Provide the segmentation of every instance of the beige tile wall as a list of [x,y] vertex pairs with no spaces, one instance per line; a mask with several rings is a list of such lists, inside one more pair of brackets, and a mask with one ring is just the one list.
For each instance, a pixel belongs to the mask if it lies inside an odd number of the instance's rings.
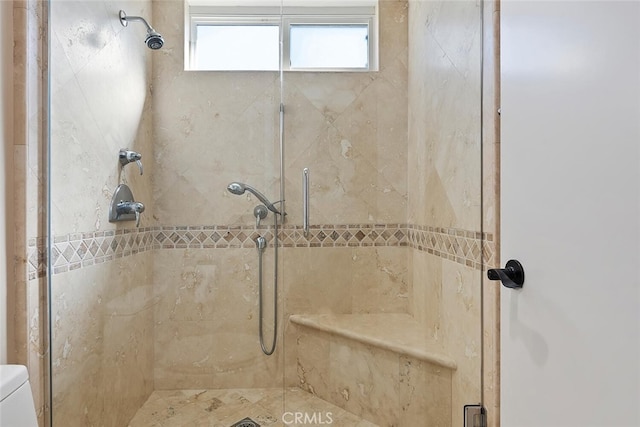
[[[170,250],[156,251],[154,256],[155,296],[158,302],[155,307],[155,377],[156,389],[205,388],[282,387],[282,359],[280,350],[272,357],[264,357],[260,349],[257,338],[258,301],[256,249],[232,249],[222,250],[200,249]],[[265,294],[272,302],[272,260],[265,259]],[[265,344],[271,346],[272,328],[265,328],[266,337]],[[265,307],[267,319],[272,319],[271,303]],[[264,325],[272,325],[269,320]]]
[[300,178],[302,169],[308,167],[310,171],[311,194],[310,207],[312,223],[405,223],[407,213],[407,67],[407,1],[383,0],[379,2],[380,48],[380,71],[372,73],[286,73],[284,91],[286,134],[285,173],[291,223],[301,224],[301,191]]
[[[143,43],[145,32],[144,25],[134,23],[125,28],[119,23],[118,12],[121,8],[131,15],[150,15],[150,2],[98,2],[60,1],[52,4],[50,24],[53,28],[51,40],[51,134],[52,204],[51,220],[53,235],[127,228],[133,228],[133,222],[108,224],[108,212],[113,193],[119,183],[129,184],[135,198],[145,204],[146,209],[141,222],[143,226],[152,224],[153,209],[152,180],[154,174],[153,147],[151,140],[150,82],[152,53]],[[141,152],[146,174],[140,176],[135,164],[122,168],[118,160],[118,152],[122,147]]]
[[[406,126],[407,109],[406,74],[406,2],[385,0],[380,2],[380,71],[369,73],[285,73],[283,101],[285,106],[285,174],[289,224],[301,224],[301,172],[304,167],[311,169],[312,224],[376,223],[403,223],[406,217]],[[278,114],[280,101],[278,73],[254,72],[184,72],[183,67],[183,27],[180,19],[184,13],[182,1],[160,1],[154,3],[154,12],[168,42],[154,59],[154,142],[157,170],[155,177],[155,217],[162,224],[198,225],[205,224],[253,224],[252,206],[244,198],[228,194],[226,187],[231,180],[245,182],[259,189],[272,200],[277,200],[279,168]]]
[[[51,228],[56,240],[56,248],[52,251],[54,270],[51,280],[52,319],[53,407],[54,425],[125,425],[153,389],[153,331],[152,256],[150,252],[93,265],[79,256],[94,249],[90,246],[77,246],[83,237],[108,234],[134,228],[133,222],[112,224],[108,222],[109,205],[115,188],[121,183],[128,183],[137,201],[143,202],[146,208],[141,221],[143,226],[153,222],[152,176],[154,171],[150,103],[151,53],[144,45],[145,26],[134,23],[125,28],[119,23],[118,12],[122,8],[130,15],[151,16],[151,1],[56,1],[51,4],[51,106]],[[145,174],[141,176],[135,164],[122,168],[118,160],[118,150],[128,148],[142,153]]]
[[[483,155],[483,229],[494,234],[493,250],[494,256],[485,262],[485,268],[503,267],[500,257],[500,173],[500,118],[498,111],[500,104],[500,63],[499,56],[500,37],[499,33],[500,23],[500,1],[484,1],[484,30],[483,61],[484,65],[483,86]],[[483,404],[487,407],[488,427],[497,427],[500,423],[500,343],[499,323],[500,319],[500,291],[501,287],[498,283],[485,281],[483,285],[483,346],[484,350],[483,367]]]
[[46,4],[33,0],[13,1],[14,55],[14,111],[13,182],[14,186],[13,213],[15,221],[13,274],[14,282],[8,285],[7,291],[9,326],[15,339],[8,346],[8,362],[27,365],[39,422],[44,423],[47,416],[46,394],[48,373],[46,338],[46,280],[43,276],[30,278],[28,271],[28,242],[32,236],[39,236],[39,242],[43,245],[46,226],[46,145],[43,140],[47,127],[47,85],[46,81],[48,49],[46,39],[41,36],[47,33],[47,22],[42,18],[48,14]]
[[[481,99],[480,95],[481,63],[481,3],[461,1],[409,1],[409,67],[408,222],[417,225],[481,231]],[[469,266],[429,253],[414,250],[409,269],[411,288],[410,312],[427,326],[430,338],[442,343],[448,354],[458,362],[458,368],[452,375],[452,425],[462,425],[462,406],[481,402],[481,274],[480,265]]]
[[[285,73],[283,100],[285,107],[285,171],[287,227],[301,226],[301,172],[304,167],[311,169],[311,221],[313,225],[403,223],[406,217],[407,107],[407,2],[384,0],[380,2],[380,72],[363,73]],[[154,2],[154,19],[168,42],[154,61],[155,181],[155,217],[160,223],[185,225],[224,224],[251,226],[255,221],[252,212],[256,199],[231,195],[225,188],[230,181],[242,181],[256,187],[274,201],[279,197],[278,113],[281,100],[278,73],[254,73],[184,72],[183,67],[183,27],[177,18],[184,14],[182,2]],[[286,290],[284,315],[307,311],[350,312],[407,311],[406,259],[401,248],[369,247],[313,248],[281,251],[281,284]],[[156,296],[171,306],[178,300],[197,313],[196,301],[178,297],[196,270],[203,269],[215,275],[194,287],[216,287],[199,295],[209,308],[209,327],[205,328],[181,317],[156,325],[158,337],[181,337],[174,345],[166,338],[159,338],[166,348],[196,346],[198,342],[217,343],[227,349],[244,349],[246,361],[262,366],[256,335],[256,249],[230,249],[204,255],[182,252],[179,270],[175,268],[175,253],[159,254],[155,266],[155,283],[165,283]],[[230,375],[236,366],[227,362],[225,352],[211,353],[202,365],[197,359],[157,354],[156,385],[165,388],[184,386],[177,372],[218,387],[236,386],[241,375]],[[248,383],[261,387],[276,383],[279,377],[258,376]],[[213,320],[228,311],[238,310],[230,324]],[[294,234],[286,233],[285,246],[297,246]],[[264,372],[280,373],[273,357]],[[219,271],[232,269],[234,273],[222,279]],[[220,336],[228,333],[231,324],[235,333],[221,340]],[[266,273],[265,282],[270,285],[273,277]],[[208,258],[196,262],[191,256]]]
[[54,276],[51,296],[54,340],[52,345],[53,383],[53,405],[54,425],[126,425],[153,390],[153,316],[154,298],[149,269],[144,266],[152,262],[152,252],[140,254]]

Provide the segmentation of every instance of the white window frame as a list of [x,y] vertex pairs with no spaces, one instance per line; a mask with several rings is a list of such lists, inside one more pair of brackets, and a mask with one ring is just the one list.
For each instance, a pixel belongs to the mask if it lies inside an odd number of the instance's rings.
[[[319,6],[303,7],[245,6],[240,7],[228,6],[195,6],[187,4],[185,18],[185,70],[206,71],[195,68],[195,53],[197,25],[279,25],[282,43],[281,58],[281,66],[283,71],[311,72],[365,72],[378,71],[378,19],[377,6],[337,6],[323,7]],[[290,62],[290,27],[297,24],[306,25],[366,25],[368,29],[368,67],[358,68],[292,68]]]
[[[298,16],[287,16],[283,17],[283,42],[282,63],[284,71],[330,72],[362,72],[377,71],[377,38],[372,34],[375,29],[373,16],[364,17],[361,15],[350,16],[342,15],[300,15]],[[290,35],[291,25],[350,25],[366,25],[368,29],[368,57],[367,66],[359,68],[352,67],[346,68],[333,67],[313,68],[308,67],[294,68],[291,66],[290,53]]]
[[[281,27],[281,17],[267,16],[249,16],[245,15],[233,16],[212,16],[207,14],[205,15],[191,15],[189,21],[189,29],[188,48],[185,58],[185,64],[189,64],[187,70],[204,71],[216,71],[212,70],[200,69],[196,68],[196,59],[195,55],[197,39],[197,25],[218,25],[231,26],[235,25],[242,26],[257,26],[261,25]],[[276,70],[263,70],[266,71],[278,71]]]

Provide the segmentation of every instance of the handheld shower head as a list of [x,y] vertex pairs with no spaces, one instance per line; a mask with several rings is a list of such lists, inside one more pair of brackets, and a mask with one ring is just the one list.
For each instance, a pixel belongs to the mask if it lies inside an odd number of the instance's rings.
[[240,195],[244,194],[246,190],[246,186],[244,184],[236,182],[233,182],[228,185],[227,190],[231,193],[235,195]]
[[275,207],[264,195],[254,188],[246,184],[237,182],[232,182],[227,186],[227,190],[231,193],[235,195],[241,195],[248,191],[256,196],[268,209],[277,214],[281,214]]
[[164,40],[160,33],[154,30],[147,22],[144,18],[137,16],[127,16],[123,10],[119,10],[119,18],[121,23],[124,27],[128,26],[128,21],[139,21],[143,22],[147,29],[147,36],[145,40],[145,44],[151,49],[156,50],[160,49],[164,44]]

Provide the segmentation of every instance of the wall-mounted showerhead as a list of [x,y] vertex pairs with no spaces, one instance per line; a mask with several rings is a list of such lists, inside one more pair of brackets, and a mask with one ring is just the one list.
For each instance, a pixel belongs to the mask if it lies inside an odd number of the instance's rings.
[[145,44],[151,49],[156,50],[160,49],[164,45],[164,40],[160,33],[154,30],[147,22],[144,18],[137,16],[127,16],[123,10],[120,10],[119,14],[119,18],[122,25],[126,27],[129,21],[140,21],[144,23],[147,28],[147,36],[145,40]]
[[148,31],[146,40],[145,41],[146,45],[151,49],[156,50],[160,49],[163,45],[164,44],[164,40],[162,36],[158,33],[156,31],[152,30],[153,31]]
[[232,182],[227,186],[227,190],[231,193],[237,195],[241,195],[248,191],[256,196],[268,209],[277,214],[281,214],[275,207],[264,195],[254,188],[246,184],[241,183],[237,182]]

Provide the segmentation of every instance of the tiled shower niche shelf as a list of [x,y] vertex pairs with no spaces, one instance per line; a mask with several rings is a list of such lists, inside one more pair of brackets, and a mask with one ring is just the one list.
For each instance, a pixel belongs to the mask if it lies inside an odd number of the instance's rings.
[[289,319],[294,324],[336,335],[368,345],[380,348],[438,366],[452,370],[457,370],[457,365],[455,360],[438,350],[438,344],[426,341],[427,334],[424,328],[408,314],[384,313],[382,314],[337,314],[291,315]]

